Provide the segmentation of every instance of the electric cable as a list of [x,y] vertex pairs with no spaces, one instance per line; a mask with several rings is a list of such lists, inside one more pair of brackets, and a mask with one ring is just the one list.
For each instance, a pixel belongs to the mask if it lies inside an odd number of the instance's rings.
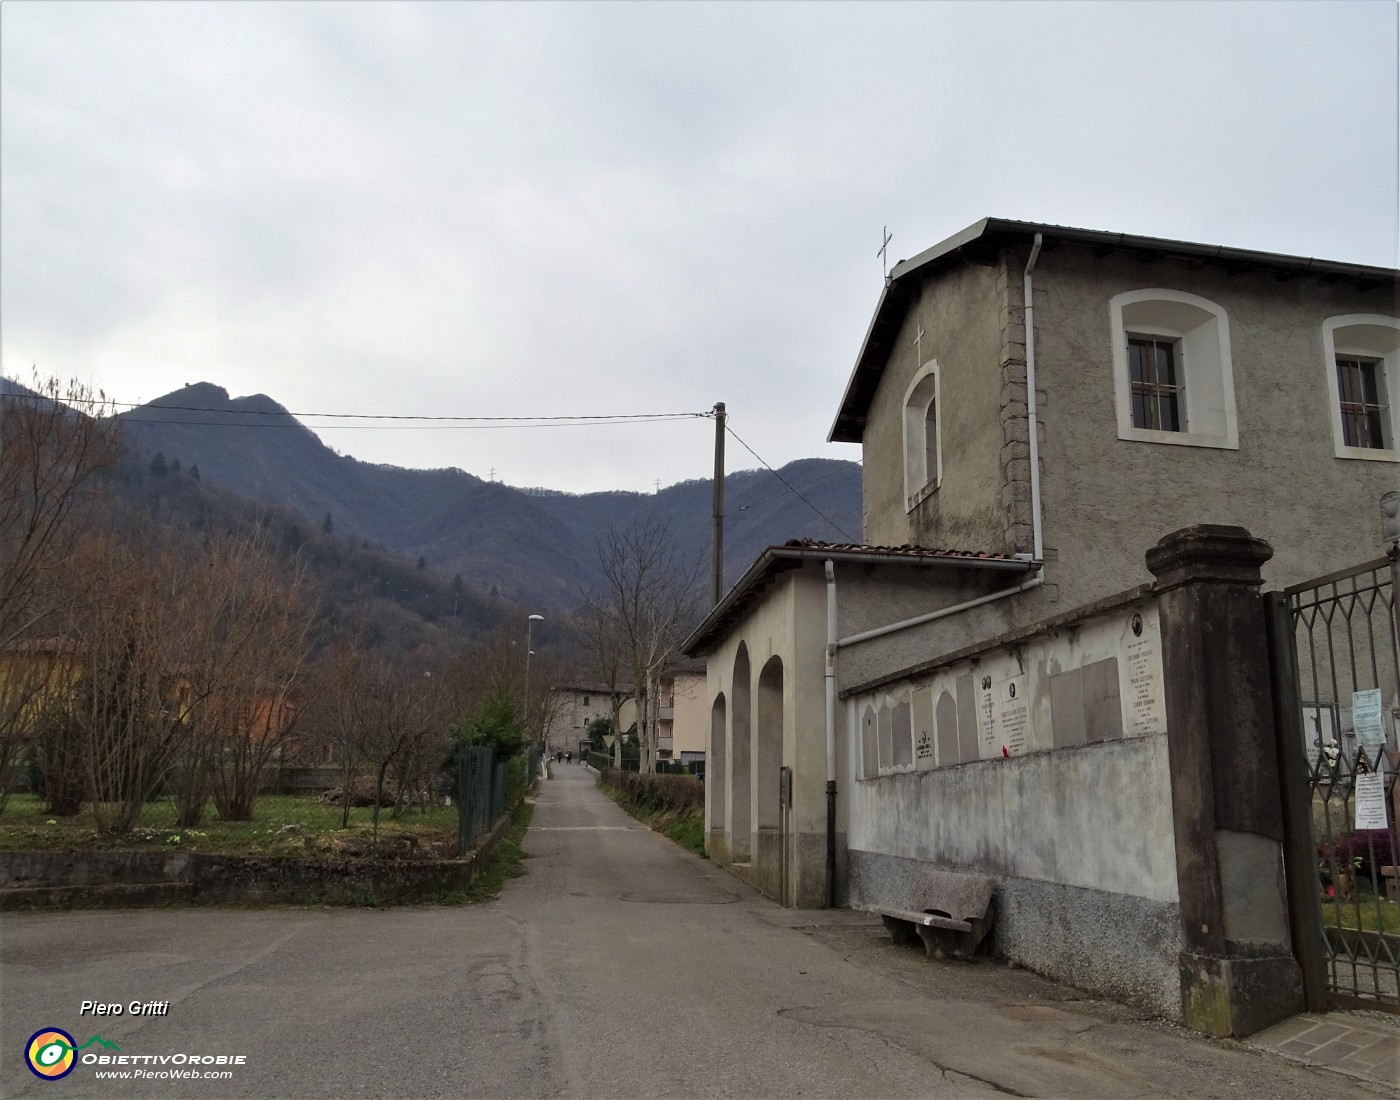
[[845,538],[848,543],[854,544],[860,542],[848,533],[838,524],[823,512],[785,479],[765,460],[736,433],[730,423],[726,421],[726,430],[756,459],[793,493]]

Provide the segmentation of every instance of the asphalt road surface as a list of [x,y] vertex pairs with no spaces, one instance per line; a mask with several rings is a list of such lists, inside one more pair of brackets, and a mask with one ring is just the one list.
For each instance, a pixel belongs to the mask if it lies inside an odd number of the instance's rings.
[[[9,1096],[274,1097],[978,1097],[987,1096],[1295,1098],[1366,1094],[1366,1086],[1263,1054],[1215,1043],[996,963],[937,963],[890,943],[876,920],[850,913],[782,910],[721,871],[636,824],[595,789],[593,773],[576,764],[541,785],[527,845],[528,871],[491,904],[450,908],[113,911],[0,915],[1,1095]],[[61,1082],[41,1081],[24,1066],[27,1037],[44,1027],[63,1027],[81,1045],[95,1033],[127,1055],[243,1057],[224,1080],[97,1079],[101,1066],[81,1064]],[[170,1002],[167,1016],[80,1017],[83,1002]],[[159,1072],[190,1067],[156,1062],[123,1069]]]

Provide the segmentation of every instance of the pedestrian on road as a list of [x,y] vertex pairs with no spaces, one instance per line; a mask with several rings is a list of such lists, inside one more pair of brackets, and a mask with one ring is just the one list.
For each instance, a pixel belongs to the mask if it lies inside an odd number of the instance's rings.
[[566,751],[565,756],[565,760],[567,764],[572,764],[572,751]]

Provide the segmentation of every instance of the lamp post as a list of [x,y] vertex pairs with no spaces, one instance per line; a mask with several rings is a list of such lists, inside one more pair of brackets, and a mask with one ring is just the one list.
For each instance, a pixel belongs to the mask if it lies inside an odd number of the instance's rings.
[[[530,614],[527,621],[527,647],[525,669],[525,688],[524,711],[522,718],[528,729],[529,717],[530,693],[530,665],[533,654],[532,647],[532,632],[534,622],[544,622],[543,616],[536,614]],[[539,738],[543,743],[543,730]]]

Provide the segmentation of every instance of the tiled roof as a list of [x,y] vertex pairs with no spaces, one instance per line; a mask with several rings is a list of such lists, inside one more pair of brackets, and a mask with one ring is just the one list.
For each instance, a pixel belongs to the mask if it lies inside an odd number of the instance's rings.
[[783,546],[799,549],[848,553],[865,553],[882,556],[897,555],[913,558],[935,557],[940,558],[964,558],[1005,561],[1023,561],[1015,556],[982,551],[932,548],[906,544],[899,546],[885,546],[849,543],[832,543],[806,538],[788,540]]

